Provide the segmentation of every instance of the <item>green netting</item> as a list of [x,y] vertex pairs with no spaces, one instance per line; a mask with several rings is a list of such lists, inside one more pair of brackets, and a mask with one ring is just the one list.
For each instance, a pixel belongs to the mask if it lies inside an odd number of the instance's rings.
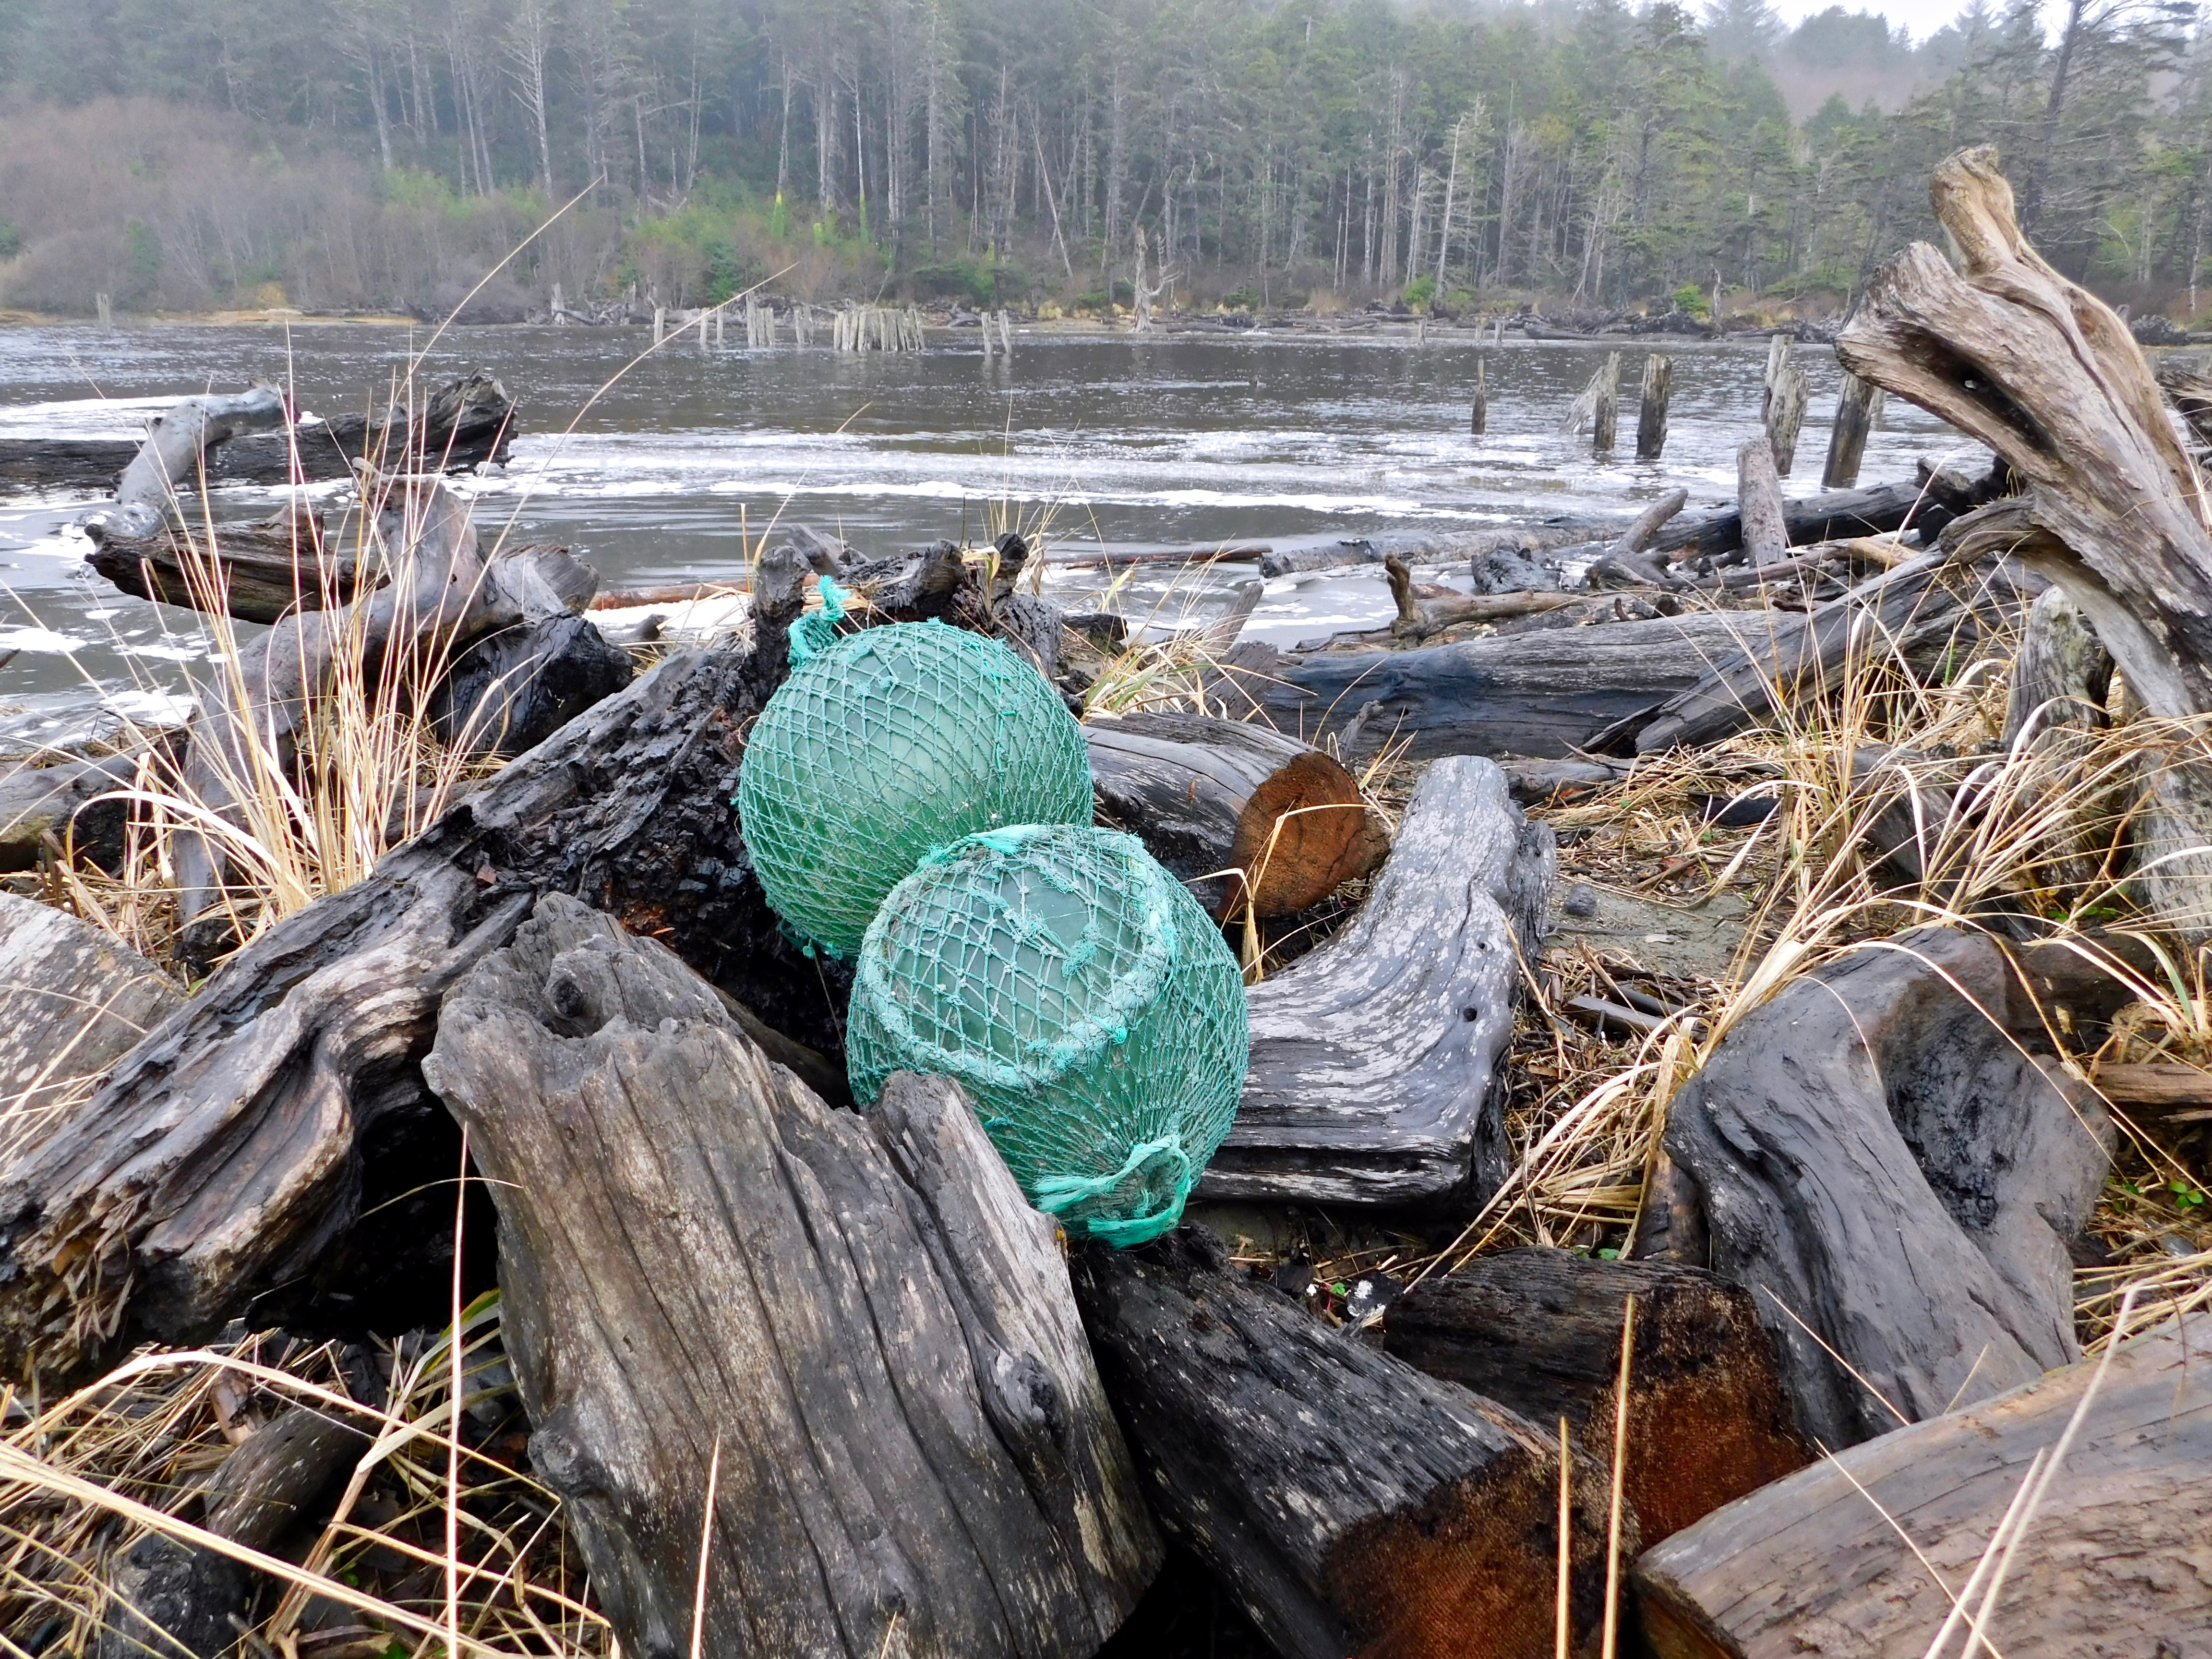
[[743,760],[737,799],[745,839],[769,901],[796,934],[841,958],[856,951],[883,898],[934,848],[974,832],[1017,823],[1089,823],[1093,810],[1086,741],[1058,695],[1037,671],[1002,643],[932,622],[875,628],[837,638],[797,666],[753,726]]
[[847,1036],[848,1067],[857,1099],[872,1102],[890,1073],[901,1068],[953,1077],[968,1090],[992,1139],[1034,1204],[1117,1246],[1141,1242],[1175,1226],[1189,1189],[1230,1130],[1248,1062],[1247,1014],[1241,972],[1219,933],[1185,889],[1131,836],[1087,827],[1036,825],[977,834],[934,855],[893,891],[868,931],[857,965]]

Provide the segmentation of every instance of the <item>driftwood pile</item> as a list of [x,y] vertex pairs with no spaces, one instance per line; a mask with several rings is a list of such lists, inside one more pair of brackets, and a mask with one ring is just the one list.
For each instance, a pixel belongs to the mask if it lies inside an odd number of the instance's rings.
[[[358,510],[413,574],[350,592],[307,534],[264,595],[295,594],[234,693],[250,720],[305,720],[349,622],[391,652],[435,636],[466,647],[440,679],[455,728],[522,751],[362,882],[299,909],[227,957],[189,999],[57,912],[0,903],[0,952],[16,963],[0,1082],[39,1108],[0,1165],[0,1373],[48,1390],[99,1374],[138,1344],[200,1342],[240,1318],[313,1334],[441,1327],[475,1268],[453,1260],[452,1175],[470,1161],[469,1228],[496,1231],[507,1358],[531,1426],[526,1462],[562,1508],[625,1652],[1083,1656],[1114,1638],[1176,1547],[1281,1655],[1538,1656],[1644,1641],[1662,1656],[1923,1652],[1959,1605],[2014,1655],[2191,1649],[2212,1632],[2197,1492],[2212,1468],[2211,1324],[2192,1315],[2081,1364],[2069,1257],[2112,1164],[2114,1124],[2050,1042],[2112,1018],[2113,988],[2059,945],[1930,927],[1800,977],[1736,1019],[1673,1098],[1626,1260],[1535,1247],[1436,1261],[1412,1286],[1362,1283],[1340,1324],[1317,1318],[1291,1263],[1257,1271],[1199,1221],[1137,1250],[1068,1249],[1021,1197],[955,1085],[902,1073],[861,1114],[842,1086],[842,969],[796,951],[764,903],[731,801],[748,726],[787,672],[788,631],[820,575],[854,592],[857,623],[936,618],[1006,639],[1073,696],[1119,641],[1117,618],[1068,615],[1016,586],[1033,550],[1009,535],[980,559],[948,543],[889,560],[794,531],[757,562],[742,628],[630,678],[581,612],[597,578],[559,550],[488,550],[451,492],[416,480]],[[1445,1241],[1510,1188],[1502,1059],[1547,927],[1558,850],[1513,799],[1547,777],[1619,777],[1638,757],[1735,732],[1812,694],[1870,628],[1931,676],[1961,640],[2035,612],[2047,643],[2021,671],[2089,696],[2097,640],[2154,713],[2212,709],[2212,539],[2191,469],[2125,331],[2025,247],[1989,159],[1968,152],[1938,174],[1937,205],[1966,271],[1914,249],[1886,268],[1840,349],[1863,384],[1919,400],[1992,444],[1999,470],[1781,502],[1758,455],[1737,511],[1686,520],[1679,495],[1637,522],[1310,550],[1396,578],[1398,627],[1293,651],[1222,646],[1207,715],[1146,714],[1090,726],[1102,817],[1140,836],[1231,928],[1357,910],[1323,942],[1254,985],[1243,1106],[1195,1206],[1215,1218],[1304,1205]],[[360,1442],[269,1425],[230,1455],[197,1511],[210,1534],[275,1541]],[[149,547],[173,527],[166,501],[225,432],[283,416],[255,398],[193,400],[134,459],[112,521]],[[258,1593],[250,1574],[188,1550],[165,1567],[161,1605],[218,1631]],[[1386,838],[1345,765],[1394,742],[1432,762]],[[0,790],[48,827],[78,816],[115,775],[94,764]],[[2143,783],[2179,836],[2212,797],[2188,764]],[[218,813],[225,711],[211,707],[180,741]],[[1413,563],[1466,556],[1489,607],[1418,590]],[[214,836],[179,843],[188,917],[223,879]],[[2179,857],[2150,890],[2166,920],[2191,926],[2197,866]],[[161,1564],[119,1549],[115,1583]]]

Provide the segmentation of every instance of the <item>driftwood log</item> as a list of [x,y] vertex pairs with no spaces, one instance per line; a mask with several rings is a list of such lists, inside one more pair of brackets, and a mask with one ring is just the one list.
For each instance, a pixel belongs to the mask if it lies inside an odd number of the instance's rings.
[[1152,854],[1219,917],[1250,908],[1261,917],[1278,917],[1307,910],[1346,881],[1370,874],[1389,850],[1387,835],[1369,812],[1354,779],[1328,754],[1263,726],[1198,715],[1155,712],[1088,722],[1085,727],[1099,805],[1113,822],[1140,837]]
[[[2077,1358],[2069,1245],[2086,1220],[2111,1168],[2112,1125],[2090,1090],[2023,1050],[2045,1031],[2030,989],[2051,1000],[2052,981],[2022,984],[2023,973],[1991,938],[1928,928],[1851,956],[1793,982],[1734,1028],[1670,1105],[1663,1143],[1674,1170],[1693,1184],[1702,1209],[1709,1267],[1749,1288],[1778,1346],[1801,1427],[1823,1447],[1839,1448],[1996,1393]],[[2033,974],[2056,972],[2071,960],[2047,950]]]
[[1681,513],[1688,497],[1686,490],[1675,489],[1645,507],[1591,565],[1588,575],[1589,586],[1603,587],[1641,584],[1677,589],[1683,580],[1645,551],[1664,526]]
[[[731,805],[744,726],[781,680],[805,566],[787,550],[763,556],[752,635],[721,652],[678,653],[511,764],[364,881],[281,920],[224,964],[191,1000],[118,1061],[91,1100],[70,1110],[21,1162],[0,1173],[0,1375],[81,1376],[141,1340],[204,1340],[242,1310],[295,1329],[399,1329],[446,1319],[453,1203],[440,1180],[459,1165],[459,1133],[421,1081],[443,990],[508,938],[543,891],[570,892],[662,942],[777,1029],[818,1048],[836,1048],[835,980],[784,941],[753,878]],[[477,1215],[471,1235],[489,1243],[489,1212]]]
[[137,447],[117,480],[115,507],[88,521],[87,531],[97,539],[105,534],[135,538],[151,535],[165,525],[179,491],[199,474],[206,454],[236,436],[282,425],[288,416],[282,392],[273,386],[258,386],[244,393],[191,397],[149,421],[146,439]]
[[[2171,423],[2157,384],[2126,325],[2106,305],[2052,269],[2025,240],[1993,149],[1960,150],[1936,167],[1930,192],[1936,216],[1958,253],[1958,268],[1924,242],[1909,246],[1880,270],[1837,349],[1847,369],[1926,409],[1991,447],[2030,490],[2023,514],[2039,535],[2024,538],[2016,556],[2066,588],[2150,714],[2181,721],[2212,710],[2212,512],[2198,470]],[[2191,744],[2147,773],[2143,882],[2149,902],[2175,925],[2202,937],[2212,927],[2212,762]]]
[[0,1163],[42,1123],[65,1109],[184,1000],[180,989],[150,963],[110,936],[49,905],[0,892]]
[[1762,439],[1747,441],[1739,449],[1739,510],[1742,528],[1742,550],[1746,561],[1755,567],[1773,563],[1786,556],[1790,542],[1784,514],[1784,502],[1771,445]]
[[1334,938],[1249,991],[1251,1056],[1237,1117],[1199,1188],[1205,1199],[1377,1206],[1480,1205],[1504,1178],[1509,1161],[1495,1073],[1509,1039],[1526,959],[1538,952],[1558,858],[1548,826],[1525,822],[1498,766],[1481,758],[1443,759],[1427,769],[1410,801],[1391,854],[1358,915]]
[[[515,428],[512,401],[493,375],[480,371],[445,383],[430,392],[416,419],[401,408],[385,419],[347,413],[323,421],[303,421],[279,432],[257,423],[209,438],[201,451],[210,483],[276,485],[342,480],[352,477],[355,461],[364,458],[386,470],[468,470],[485,462],[503,463]],[[139,452],[142,445],[130,439],[0,439],[0,485],[108,491]],[[190,463],[173,477],[179,484],[195,482]],[[267,417],[273,426],[285,419],[280,407]]]
[[[463,1121],[498,1206],[505,1327],[539,1475],[562,1496],[625,1652],[673,1657],[687,1651],[945,1656],[1087,1656],[1121,1623],[1158,1566],[1160,1548],[1083,1335],[1051,1224],[1028,1206],[955,1085],[899,1074],[866,1118],[830,1109],[748,1041],[707,985],[673,954],[563,895],[548,895],[514,938],[447,993],[425,1075]],[[702,1626],[691,1628],[702,1538],[708,1537]]]
[[1671,696],[1592,735],[1588,746],[1646,754],[1711,743],[1753,724],[1774,710],[1777,701],[1826,693],[1842,684],[1852,659],[1865,664],[1940,657],[1954,646],[1972,643],[1981,625],[2023,611],[2043,583],[2031,573],[2001,563],[1986,565],[1943,550],[1915,556],[1808,613],[1732,613],[1717,620],[1736,633],[1733,648],[1716,652],[1706,672]]
[[1708,666],[1738,655],[1743,620],[1734,614],[1702,614],[1477,639],[1414,649],[1285,653],[1257,641],[1239,647],[1212,685],[1212,696],[1235,718],[1254,717],[1310,743],[1335,733],[1347,757],[1365,755],[1402,738],[1414,759],[1455,754],[1560,757],[1587,745],[1597,733],[1696,684]]
[[[1647,1635],[1660,1659],[1790,1659],[1808,1653],[1918,1659],[1952,1616],[1954,1594],[1979,1615],[1992,1583],[1984,1557],[2040,1453],[2050,1479],[2031,1522],[2021,1528],[1984,1626],[1995,1649],[2019,1659],[2192,1655],[2212,1638],[2212,1556],[2205,1547],[2203,1494],[2212,1480],[2212,1318],[2201,1311],[2134,1336],[2119,1346],[2100,1378],[2099,1360],[2086,1360],[1992,1400],[1885,1435],[1769,1486],[1671,1538],[1638,1559],[1634,1577]],[[1983,1652],[1957,1622],[1943,1652]],[[2086,1405],[2080,1425],[2055,1469],[2049,1458]]]
[[1386,1350],[1427,1374],[1461,1384],[1538,1424],[1554,1425],[1564,1416],[1592,1459],[1610,1469],[1619,1395],[1621,1338],[1627,1297],[1636,1297],[1624,1488],[1647,1546],[1807,1463],[1813,1454],[1796,1431],[1771,1340],[1759,1321],[1750,1292],[1699,1269],[1663,1263],[1599,1261],[1562,1249],[1528,1247],[1478,1256],[1453,1272],[1419,1282],[1389,1304],[1383,1317]]
[[33,870],[47,857],[60,861],[66,851],[111,872],[118,868],[124,854],[128,806],[116,793],[135,786],[139,757],[130,753],[87,757],[31,757],[14,762],[0,777],[0,872]]
[[[1137,1455],[1146,1488],[1166,1530],[1200,1555],[1285,1659],[1342,1659],[1348,1654],[1438,1659],[1476,1650],[1503,1659],[1539,1659],[1553,1652],[1559,1468],[1556,1425],[1540,1426],[1454,1385],[1437,1381],[1322,1322],[1276,1288],[1234,1269],[1212,1234],[1188,1224],[1152,1244],[1126,1251],[1085,1249],[1073,1264],[1076,1291],[1107,1388]],[[1601,1613],[1607,1490],[1596,1468],[1577,1458],[1572,1476],[1571,1608],[1576,1640],[1592,1636]]]

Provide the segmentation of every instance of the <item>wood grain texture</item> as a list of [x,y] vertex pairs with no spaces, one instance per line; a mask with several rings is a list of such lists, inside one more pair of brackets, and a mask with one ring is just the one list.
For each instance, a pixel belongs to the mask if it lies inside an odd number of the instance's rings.
[[450,1267],[452,1197],[438,1182],[459,1165],[459,1133],[419,1077],[443,989],[507,937],[542,891],[570,892],[665,943],[781,1030],[818,1047],[836,1045],[835,1019],[823,973],[784,940],[750,872],[731,799],[744,727],[780,681],[805,565],[773,550],[764,559],[754,635],[721,652],[678,653],[511,765],[423,836],[390,854],[368,880],[297,911],[251,944],[117,1065],[89,1103],[71,1109],[0,1181],[0,1375],[81,1376],[141,1340],[199,1341],[246,1310],[299,1328],[394,1329],[441,1317]]
[[1323,751],[1253,723],[1176,713],[1140,713],[1110,720],[1091,720],[1084,726],[1099,805],[1117,824],[1142,838],[1149,852],[1194,891],[1216,917],[1240,912],[1247,902],[1247,876],[1257,872],[1254,903],[1263,918],[1293,915],[1319,902],[1345,882],[1370,874],[1389,852],[1388,836],[1368,811],[1356,783],[1340,763]]
[[[2058,1442],[2098,1367],[2094,1360],[2075,1364],[2002,1395],[1856,1446],[1722,1510],[1641,1556],[1634,1575],[1647,1632],[1662,1659],[1920,1659],[1951,1608],[1930,1568],[1955,1591],[1965,1585],[2037,1454]],[[2212,1477],[2212,1317],[2200,1312],[2137,1335],[2118,1348],[2083,1425],[2014,1556],[1988,1632],[2008,1659],[2185,1659],[2212,1650],[2212,1537],[2204,1526],[2204,1492]]]
[[670,952],[573,900],[549,894],[530,922],[448,993],[425,1074],[465,1123],[500,1209],[503,1315],[538,1471],[563,1498],[625,1652],[661,1659],[687,1651],[709,1462],[720,1455],[702,1651],[981,1659],[1087,1655],[1114,1631],[1157,1568],[1160,1551],[1082,1334],[1051,1224],[1028,1206],[955,1085],[901,1074],[868,1118],[830,1109],[748,1042],[708,986]]
[[2008,957],[1990,937],[1925,929],[1845,957],[1792,983],[1735,1026],[1671,1104],[1663,1143],[1675,1169],[1695,1183],[1710,1235],[1711,1268],[1750,1289],[1778,1348],[1802,1429],[1820,1444],[1837,1449],[2029,1380],[2076,1357],[2069,1243],[2086,1220],[2110,1169],[2111,1123],[2089,1091],[2021,1051],[2042,1028]]
[[1647,1546],[1808,1463],[1813,1453],[1796,1430],[1771,1340],[1759,1321],[1751,1293],[1703,1270],[1660,1262],[1599,1261],[1564,1249],[1528,1247],[1478,1256],[1451,1273],[1421,1281],[1390,1304],[1384,1316],[1385,1348],[1426,1374],[1458,1383],[1543,1425],[1567,1418],[1580,1444],[1607,1470],[1611,1469],[1626,1301],[1632,1294],[1637,1304],[1624,1486]]
[[[1281,1291],[1234,1268],[1212,1235],[1192,1225],[1127,1252],[1087,1248],[1074,1261],[1076,1292],[1106,1382],[1164,1526],[1204,1559],[1284,1659],[1445,1659],[1479,1651],[1489,1659],[1547,1659],[1553,1652],[1559,1469],[1557,1437],[1499,1406],[1421,1373],[1315,1319]],[[1594,1467],[1577,1461],[1571,1519],[1571,1610],[1577,1640],[1594,1631],[1602,1601],[1606,1488]]]
[[1494,762],[1454,757],[1431,764],[1410,800],[1393,850],[1361,911],[1337,937],[1249,989],[1250,1060],[1237,1118],[1199,1187],[1203,1199],[1376,1206],[1480,1204],[1504,1178],[1509,1163],[1495,1075],[1522,983],[1519,958],[1537,952],[1558,858],[1549,826],[1526,822]]

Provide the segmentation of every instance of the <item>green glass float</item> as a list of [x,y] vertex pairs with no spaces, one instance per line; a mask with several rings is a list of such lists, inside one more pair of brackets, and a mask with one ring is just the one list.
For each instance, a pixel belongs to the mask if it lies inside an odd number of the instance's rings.
[[748,737],[737,798],[744,838],[769,902],[796,936],[838,958],[852,956],[885,896],[930,853],[969,834],[1012,823],[1090,823],[1093,811],[1086,740],[1057,693],[1034,667],[1001,642],[933,622],[873,628],[834,638],[794,634],[794,658],[805,657],[764,708]]
[[1118,1246],[1140,1243],[1175,1226],[1191,1188],[1231,1128],[1241,1094],[1249,1054],[1245,994],[1239,967],[1218,931],[1184,888],[1132,836],[1084,826],[1027,825],[976,834],[933,854],[893,890],[868,930],[858,959],[848,1023],[847,1063],[856,1100],[872,1103],[893,1070],[951,1076],[967,1090],[988,1132],[1031,1201],[1071,1227]]

